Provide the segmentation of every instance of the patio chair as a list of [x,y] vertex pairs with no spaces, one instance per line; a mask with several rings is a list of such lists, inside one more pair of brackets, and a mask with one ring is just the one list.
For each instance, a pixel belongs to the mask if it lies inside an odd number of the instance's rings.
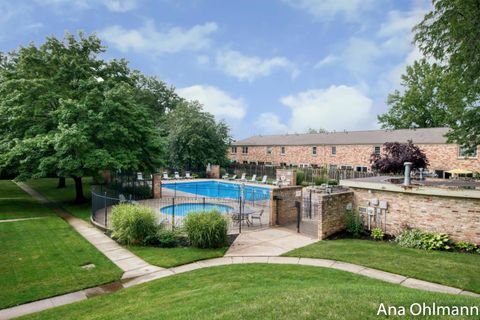
[[128,201],[124,195],[123,194],[119,194],[118,198],[119,200],[119,202],[120,204],[124,203],[128,203]]
[[266,175],[264,175],[261,182],[259,183],[264,184],[268,183],[267,182],[268,176]]
[[227,180],[236,180],[237,175],[234,175]]
[[243,173],[241,177],[242,178],[240,178],[236,180],[242,181],[246,181],[245,177],[246,179],[246,173]]
[[174,172],[174,179],[178,179],[176,180],[182,179],[182,177],[180,177],[179,172]]
[[250,215],[250,218],[253,226],[253,220],[258,220],[260,224],[261,227],[262,225],[261,219],[264,212],[264,209],[262,209],[259,213],[255,213]]
[[193,178],[190,173],[191,172],[186,172],[185,175],[185,179],[193,179]]
[[222,179],[229,179],[229,175],[227,172],[226,174],[222,176]]
[[141,172],[137,172],[137,180],[139,181],[143,181],[144,179],[143,174]]
[[163,172],[162,180],[168,180],[171,178],[168,177],[168,173],[167,172]]
[[258,175],[254,174],[251,179],[250,182],[256,182],[256,176]]

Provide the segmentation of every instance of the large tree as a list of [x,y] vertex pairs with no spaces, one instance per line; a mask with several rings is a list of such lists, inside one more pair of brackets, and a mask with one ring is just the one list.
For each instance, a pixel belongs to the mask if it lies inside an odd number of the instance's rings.
[[38,47],[33,44],[10,53],[3,58],[0,70],[0,118],[2,122],[0,129],[0,167],[13,168],[18,172],[18,179],[42,177],[52,173],[65,177],[69,176],[74,179],[76,188],[76,200],[80,202],[84,200],[81,180],[83,176],[96,174],[101,169],[124,170],[153,170],[163,163],[164,144],[152,115],[152,107],[139,98],[138,76],[134,75],[123,60],[106,62],[97,57],[106,50],[96,36],[87,37],[80,33],[78,38],[68,33],[62,41],[54,37],[47,38],[46,42]]
[[[447,135],[450,141],[471,147],[480,146],[480,88],[480,0],[433,0],[434,9],[425,15],[424,20],[414,28],[416,43],[425,56],[436,61],[436,64],[429,65],[424,61],[420,62],[409,69],[403,79],[405,90],[403,94],[396,92],[389,97],[389,104],[393,107],[388,113],[378,118],[384,127],[395,128],[402,128],[426,126],[433,124],[452,127],[452,131]],[[417,118],[413,117],[411,111],[420,111]]]
[[216,122],[213,115],[202,110],[202,106],[197,102],[190,102],[184,101],[178,105],[174,111],[169,113],[168,120],[169,133],[168,138],[169,165],[177,168],[194,169],[204,167],[209,163],[222,165],[228,163],[227,152],[231,139],[228,126],[223,122]]

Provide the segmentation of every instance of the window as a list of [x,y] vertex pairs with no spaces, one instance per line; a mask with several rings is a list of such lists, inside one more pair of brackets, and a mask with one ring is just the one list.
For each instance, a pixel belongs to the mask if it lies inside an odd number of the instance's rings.
[[281,146],[281,153],[283,156],[286,152],[286,150],[285,146]]
[[369,169],[365,166],[356,166],[355,169],[355,171],[360,172],[367,172],[368,170]]
[[265,165],[268,166],[272,166],[272,162],[266,162]]
[[337,165],[330,165],[329,168],[330,171],[336,171],[337,169]]
[[331,149],[331,154],[332,156],[336,155],[337,151],[336,146],[332,146]]
[[477,148],[475,147],[471,148],[467,147],[459,147],[459,157],[477,157]]
[[317,147],[315,146],[313,147],[312,148],[312,153],[313,155],[317,155]]
[[232,146],[231,148],[231,152],[232,154],[236,154],[237,152],[237,147],[236,146]]
[[248,154],[248,146],[243,146],[242,149],[242,153],[244,154]]
[[248,164],[248,161],[243,161],[243,164]]
[[343,165],[339,168],[341,168],[341,170],[351,170],[354,168],[350,165]]
[[286,167],[287,165],[287,163],[283,162],[281,163],[280,164],[281,167]]
[[381,147],[379,146],[375,146],[374,149],[374,154],[376,155],[380,155],[381,151]]
[[272,154],[272,147],[271,146],[267,146],[266,149],[266,153],[268,154]]

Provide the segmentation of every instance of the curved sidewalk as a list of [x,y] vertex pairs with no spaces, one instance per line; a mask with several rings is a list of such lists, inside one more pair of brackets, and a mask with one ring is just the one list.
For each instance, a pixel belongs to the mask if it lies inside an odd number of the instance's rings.
[[164,269],[131,279],[125,280],[121,285],[119,282],[114,290],[109,290],[104,286],[87,289],[51,298],[33,302],[6,309],[0,310],[0,320],[13,318],[67,304],[87,299],[94,296],[111,293],[117,290],[186,272],[209,267],[237,264],[263,263],[272,264],[288,264],[321,267],[336,269],[391,283],[400,285],[405,287],[434,292],[465,295],[475,297],[480,297],[480,294],[475,293],[456,288],[428,282],[358,265],[333,260],[289,257],[265,256],[236,256],[234,257],[224,257],[200,261],[168,269]]

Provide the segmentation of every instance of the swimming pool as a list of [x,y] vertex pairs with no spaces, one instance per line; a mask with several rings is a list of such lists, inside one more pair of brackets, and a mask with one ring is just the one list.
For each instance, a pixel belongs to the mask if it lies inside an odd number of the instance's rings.
[[[241,184],[235,183],[229,183],[218,181],[201,181],[197,182],[187,182],[167,183],[163,183],[162,188],[188,193],[195,195],[213,198],[238,199],[241,193]],[[244,185],[244,199],[248,201],[253,201],[266,200],[270,198],[270,189],[268,188],[258,186]]]
[[220,213],[225,214],[230,212],[234,210],[234,208],[230,206],[221,204],[204,203],[206,204],[198,203],[181,203],[183,204],[171,205],[167,206],[160,209],[161,213],[172,215],[174,212],[175,216],[185,216],[190,213],[194,212],[205,211],[209,211],[214,209],[219,211]]

